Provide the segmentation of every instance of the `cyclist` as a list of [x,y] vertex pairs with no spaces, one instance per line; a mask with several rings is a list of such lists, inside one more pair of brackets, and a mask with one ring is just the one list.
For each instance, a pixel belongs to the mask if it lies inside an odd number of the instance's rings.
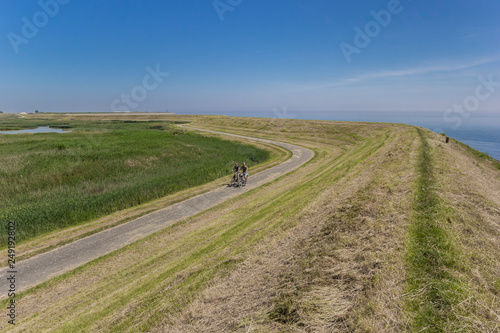
[[234,181],[237,181],[238,179],[239,172],[240,168],[238,164],[239,163],[236,163],[233,169],[234,173],[233,178]]
[[246,182],[247,179],[249,174],[248,173],[248,168],[246,164],[245,163],[244,161],[243,164],[241,168],[242,173],[245,179]]

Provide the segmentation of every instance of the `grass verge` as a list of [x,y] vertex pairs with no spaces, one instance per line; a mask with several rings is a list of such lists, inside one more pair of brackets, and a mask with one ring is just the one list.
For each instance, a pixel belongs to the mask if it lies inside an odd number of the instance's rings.
[[459,317],[453,307],[464,299],[464,285],[460,280],[457,273],[459,266],[457,249],[452,242],[447,230],[442,226],[447,219],[447,214],[445,209],[434,189],[435,184],[433,164],[430,147],[422,131],[417,129],[421,142],[418,163],[418,177],[416,183],[416,190],[413,208],[412,223],[409,229],[409,244],[406,255],[406,262],[408,267],[407,288],[407,306],[414,319],[413,324],[415,331],[425,330],[427,332],[453,331],[453,327],[458,328]]

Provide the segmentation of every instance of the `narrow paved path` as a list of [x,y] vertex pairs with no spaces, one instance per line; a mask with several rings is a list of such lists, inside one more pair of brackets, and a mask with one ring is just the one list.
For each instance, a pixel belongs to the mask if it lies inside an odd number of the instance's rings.
[[[311,159],[314,154],[311,150],[301,147],[285,143],[236,135],[213,131],[191,128],[197,130],[236,137],[273,144],[292,151],[293,155],[290,159],[276,166],[256,174],[251,174],[248,185],[242,189],[222,187],[178,203],[107,230],[92,235],[61,247],[17,263],[15,268],[16,286],[16,293],[28,289],[56,276],[60,275],[104,255],[121,248],[168,226],[180,220],[194,215],[268,182],[297,168]],[[11,275],[8,268],[2,268],[0,272],[0,298],[6,298],[10,282],[6,279]]]

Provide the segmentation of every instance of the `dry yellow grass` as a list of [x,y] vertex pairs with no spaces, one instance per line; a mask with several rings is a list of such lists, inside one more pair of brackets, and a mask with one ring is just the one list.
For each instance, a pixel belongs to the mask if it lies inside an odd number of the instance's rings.
[[416,143],[407,132],[401,132],[365,164],[357,166],[352,175],[342,179],[315,198],[303,213],[294,217],[293,227],[278,235],[274,235],[260,246],[229,276],[222,277],[209,288],[176,319],[154,330],[160,332],[213,332],[232,331],[281,332],[285,331],[304,332],[350,331],[364,328],[374,331],[401,331],[406,325],[399,300],[404,280],[401,267],[401,260],[406,213],[409,205],[408,187],[413,180],[412,166],[401,157],[411,156]]
[[444,144],[439,136],[434,136],[433,144],[435,151],[435,157],[439,166],[440,175],[439,184],[441,188],[440,195],[450,210],[449,227],[452,231],[454,242],[460,246],[460,254],[463,264],[462,279],[467,282],[467,298],[455,309],[467,325],[463,327],[463,331],[492,332],[500,332],[500,172],[489,163],[482,160],[460,145],[452,141],[450,145]]

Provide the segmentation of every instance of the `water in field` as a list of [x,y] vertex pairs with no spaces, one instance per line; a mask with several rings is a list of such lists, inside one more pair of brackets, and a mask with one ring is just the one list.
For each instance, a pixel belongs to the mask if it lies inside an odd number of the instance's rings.
[[57,128],[43,127],[37,127],[39,128],[31,129],[20,130],[4,131],[0,131],[0,134],[13,134],[32,133],[66,133],[71,132],[71,131],[59,129]]

